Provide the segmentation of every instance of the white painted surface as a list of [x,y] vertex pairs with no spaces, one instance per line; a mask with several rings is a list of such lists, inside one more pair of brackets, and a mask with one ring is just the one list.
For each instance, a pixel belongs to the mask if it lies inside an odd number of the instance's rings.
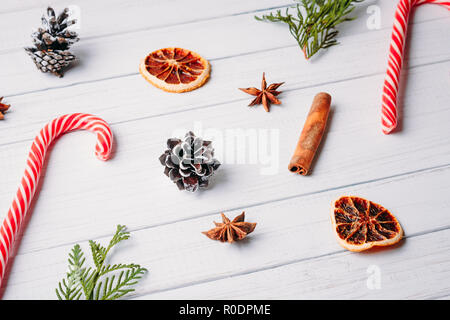
[[[128,225],[133,237],[114,252],[113,261],[141,263],[150,270],[133,297],[140,299],[326,298],[401,298],[449,299],[450,293],[450,199],[450,76],[450,16],[446,10],[435,6],[422,6],[415,14],[411,26],[401,99],[403,107],[401,131],[389,136],[381,134],[379,122],[380,96],[392,23],[395,1],[368,1],[355,11],[359,19],[341,26],[340,44],[306,63],[285,26],[258,22],[252,16],[291,2],[270,0],[217,2],[205,1],[76,1],[82,13],[81,41],[72,47],[80,62],[61,79],[39,73],[21,48],[27,44],[31,28],[36,26],[47,2],[3,0],[0,8],[0,92],[13,107],[0,124],[0,160],[2,164],[0,191],[0,213],[5,215],[22,173],[29,146],[40,127],[55,116],[71,112],[94,113],[111,123],[117,142],[117,149],[113,160],[101,164],[93,155],[94,136],[88,133],[73,133],[60,139],[50,153],[41,189],[12,264],[3,299],[55,299],[54,288],[65,273],[67,254],[75,242],[86,248],[88,238],[106,242],[118,223]],[[205,129],[270,129],[279,131],[278,175],[261,175],[264,165],[224,164],[217,173],[210,189],[196,194],[182,193],[164,176],[157,157],[164,151],[165,140],[180,128],[191,129],[197,122]],[[394,248],[358,254],[345,251],[336,243],[329,221],[329,207],[332,200],[343,194],[357,194],[383,204],[398,217],[405,230],[406,240]],[[174,45],[189,48],[210,59],[213,70],[210,81],[198,90],[180,95],[165,93],[149,85],[137,72],[138,60],[154,49]],[[329,91],[333,97],[333,110],[327,134],[311,175],[303,178],[289,173],[286,168],[313,97],[319,91]],[[247,211],[247,219],[259,224],[246,241],[232,245],[211,241],[199,232],[209,229],[222,210],[231,216]],[[238,87],[257,86],[264,70],[269,82],[284,81],[281,106],[273,106],[270,113],[246,107],[251,98],[239,91]],[[374,3],[381,8],[381,29],[369,30],[366,26],[366,6]],[[52,1],[58,9],[75,1]],[[373,270],[380,274],[379,288],[374,284]]]

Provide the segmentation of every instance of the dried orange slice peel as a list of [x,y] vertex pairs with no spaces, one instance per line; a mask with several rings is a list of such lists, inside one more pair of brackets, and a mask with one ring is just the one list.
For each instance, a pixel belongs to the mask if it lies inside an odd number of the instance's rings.
[[375,246],[387,246],[395,244],[402,238],[403,232],[402,228],[396,218],[386,209],[380,205],[359,197],[349,196],[343,196],[334,202],[331,214],[331,218],[334,230],[339,244],[350,251],[361,251],[369,249]]
[[210,76],[210,65],[208,61],[196,53],[192,51],[180,48],[163,48],[155,51],[146,56],[141,62],[139,69],[142,76],[153,85],[165,91],[179,93],[193,90],[202,86]]

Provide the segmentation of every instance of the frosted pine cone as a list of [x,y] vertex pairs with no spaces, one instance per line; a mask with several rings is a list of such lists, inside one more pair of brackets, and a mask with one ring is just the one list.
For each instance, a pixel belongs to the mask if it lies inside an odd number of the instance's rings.
[[211,141],[207,141],[195,136],[193,132],[188,132],[183,140],[174,138],[168,139],[167,144],[168,149],[159,158],[161,164],[165,166],[165,174],[177,185],[180,190],[185,190],[195,192],[199,187],[203,188],[207,187],[209,183],[209,179],[220,166],[220,162],[214,158],[214,149],[212,148]]
[[57,16],[52,8],[48,6],[46,14],[42,18],[42,25],[32,36],[34,47],[29,47],[25,48],[26,52],[30,55],[37,67],[43,72],[50,72],[60,77],[63,75],[63,69],[69,65],[76,57],[68,50],[71,45],[79,40],[77,33],[66,28],[76,23],[76,20],[70,20],[69,13],[69,9],[64,9],[62,13]]

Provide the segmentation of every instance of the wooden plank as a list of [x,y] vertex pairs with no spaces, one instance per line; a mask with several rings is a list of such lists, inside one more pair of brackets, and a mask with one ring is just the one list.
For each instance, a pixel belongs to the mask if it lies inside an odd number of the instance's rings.
[[[217,60],[235,56],[280,48],[286,48],[281,51],[275,51],[271,56],[271,62],[265,64],[257,60],[258,56],[247,56],[239,58],[245,63],[235,65],[229,70],[233,72],[233,77],[239,77],[244,73],[246,63],[258,68],[258,75],[263,67],[267,72],[271,69],[300,73],[311,73],[323,80],[323,72],[330,76],[330,80],[345,79],[350,75],[358,76],[384,72],[386,67],[386,55],[391,32],[390,28],[368,31],[362,25],[359,33],[357,28],[347,34],[344,31],[340,39],[341,45],[333,48],[318,59],[308,62],[304,60],[303,54],[287,31],[284,26],[262,23],[253,19],[253,14],[224,17],[213,24],[207,21],[127,34],[116,35],[99,40],[94,38],[81,41],[73,52],[79,56],[79,63],[69,70],[63,79],[39,72],[23,50],[4,53],[0,61],[2,94],[8,96],[21,94],[32,91],[61,87],[71,87],[77,84],[127,76],[138,76],[138,63],[149,52],[158,48],[176,45],[192,49],[213,61],[213,79],[219,75],[224,76],[216,70]],[[411,29],[413,36],[411,40],[409,57],[411,64],[418,58],[423,64],[448,59],[449,53],[444,39],[450,35],[447,26],[449,17],[437,20],[418,23],[419,27]],[[334,71],[335,77],[330,75],[330,68],[333,64],[337,67]],[[283,69],[283,58],[290,68]],[[295,68],[291,65],[295,58]],[[260,34],[265,36],[254,36]]]
[[[364,289],[367,267],[374,264],[381,268],[383,290],[392,291],[392,296],[412,297],[421,293],[417,290],[422,289],[422,296],[440,291],[449,293],[448,272],[449,257],[448,253],[450,217],[447,213],[450,207],[447,195],[450,190],[450,166],[443,168],[326,192],[259,205],[247,210],[247,220],[258,222],[255,232],[245,241],[231,245],[209,240],[199,232],[209,229],[213,220],[219,219],[218,213],[167,225],[161,225],[132,232],[132,238],[115,251],[112,262],[136,262],[148,267],[150,272],[138,288],[137,295],[152,294],[144,298],[171,297],[188,297],[188,292],[198,298],[240,297],[246,296],[263,297],[264,291],[257,294],[257,290],[266,289],[268,299],[278,293],[280,298],[293,297],[332,297],[338,293],[339,298],[370,297],[377,294],[358,290]],[[331,201],[343,194],[356,194],[380,202],[394,213],[401,223],[408,237],[398,248],[358,254],[345,252],[337,243],[332,232],[329,215]],[[4,299],[54,298],[53,289],[66,270],[66,256],[73,243],[42,250],[23,252],[31,247],[25,237],[13,264]],[[32,219],[30,223],[28,237],[36,240],[39,233],[47,235],[59,233],[58,239],[66,239],[68,234],[78,234],[76,241],[86,250],[91,234],[67,227],[61,226],[50,232],[32,225],[38,220],[43,223],[45,212],[40,212],[40,219]],[[264,277],[266,271],[271,273],[262,287],[258,286],[261,282],[255,281],[254,285],[242,286],[238,291],[228,292],[230,287],[219,288],[223,281],[237,281],[241,275],[244,283]],[[91,215],[90,224],[105,225],[111,232],[116,221],[105,217],[100,222],[95,215]],[[139,220],[137,216],[122,213],[121,222],[126,223]],[[151,212],[143,208],[140,217],[158,213],[153,206]],[[218,285],[214,293],[207,289],[217,280]],[[231,216],[238,214],[241,210],[235,210],[226,213]],[[428,286],[421,286],[435,273]],[[109,237],[101,237],[98,241],[107,242]],[[76,223],[84,218],[81,211]],[[336,273],[331,273],[330,268],[336,268]],[[167,208],[164,213],[169,213],[171,209]]]
[[[81,0],[83,15],[82,41],[75,48],[82,61],[61,80],[38,73],[19,47],[43,10],[37,6],[8,8],[9,0],[0,9],[0,26],[6,22],[8,33],[0,35],[0,85],[13,107],[0,127],[0,160],[3,169],[0,193],[0,218],[6,212],[20,176],[31,139],[43,124],[54,116],[79,111],[97,113],[112,123],[117,140],[117,153],[111,162],[101,163],[93,157],[94,136],[87,133],[72,134],[63,138],[53,149],[40,192],[16,257],[5,298],[55,298],[53,289],[66,270],[66,256],[74,242],[80,242],[87,250],[87,238],[107,241],[117,223],[127,224],[133,231],[133,238],[116,251],[116,262],[138,262],[150,268],[151,272],[138,291],[138,298],[177,297],[212,297],[211,290],[229,280],[249,285],[237,293],[230,285],[216,291],[216,297],[268,297],[281,297],[279,287],[286,288],[284,297],[413,298],[444,298],[449,296],[448,267],[448,210],[450,137],[447,124],[450,117],[447,71],[449,66],[448,35],[448,13],[437,6],[425,6],[415,13],[405,73],[409,79],[402,96],[402,132],[385,137],[379,130],[379,95],[385,66],[394,2],[379,4],[382,9],[382,30],[372,31],[366,28],[365,4],[356,11],[359,19],[342,27],[341,44],[307,64],[284,26],[255,22],[251,13],[274,1],[248,1],[235,6],[198,1],[206,6],[190,15],[181,10],[168,19],[135,19],[144,14],[143,8],[183,7],[187,3],[176,0],[162,3],[131,1],[124,3]],[[232,151],[244,155],[250,145],[236,145],[217,154],[224,164],[214,179],[211,190],[193,195],[179,192],[163,174],[157,158],[163,150],[164,140],[180,128],[191,129],[197,125],[225,135],[230,130],[254,129],[258,132],[271,129],[279,133],[279,144],[272,143],[276,175],[261,174],[268,166],[261,155],[255,164],[239,165],[226,160]],[[328,219],[329,202],[343,193],[356,193],[382,203],[398,216],[409,237],[401,247],[360,256],[344,252],[334,241]],[[136,61],[152,47],[169,45],[168,39],[196,50],[213,61],[213,77],[206,87],[188,94],[170,95],[149,86],[136,72]],[[286,166],[314,94],[323,89],[333,94],[333,110],[329,130],[310,177],[299,177],[286,172]],[[245,209],[250,221],[258,221],[257,230],[248,240],[235,246],[228,246],[208,240],[199,232],[210,228],[222,209],[233,215]],[[282,107],[273,107],[271,113],[245,108],[249,98],[235,88],[252,84],[266,70],[269,81],[285,81]],[[382,273],[382,290],[367,290],[367,268],[370,264],[379,266]],[[339,280],[329,269],[335,265]],[[124,23],[109,23],[112,18]]]
[[[57,12],[68,6],[72,7],[79,16],[79,24],[76,29],[84,40],[94,38],[99,42],[106,41],[98,38],[117,34],[130,33],[142,30],[147,30],[182,24],[191,23],[203,20],[208,20],[277,7],[281,7],[291,4],[291,0],[249,0],[245,1],[231,0],[224,2],[215,2],[204,0],[184,1],[180,0],[162,1],[152,1],[132,0],[126,1],[114,0],[108,1],[102,0],[98,1],[81,0],[76,2],[65,0],[51,3]],[[39,27],[40,19],[49,4],[48,2],[34,3],[19,1],[14,1],[12,6],[2,2],[0,10],[0,29],[9,31],[2,34],[2,40],[0,44],[0,52],[16,50],[31,44],[30,37],[31,32]]]
[[450,259],[449,250],[450,230],[443,231],[407,239],[399,248],[370,253],[357,254],[346,252],[307,261],[303,261],[250,274],[230,277],[216,281],[181,288],[154,294],[142,295],[137,299],[323,299],[433,299],[437,297],[444,299],[448,299],[450,291]]
[[[121,223],[137,229],[193,218],[235,208],[243,208],[274,200],[308,194],[342,186],[349,185],[448,164],[450,149],[449,131],[450,113],[445,76],[441,71],[448,68],[448,63],[410,69],[408,87],[405,92],[404,105],[403,131],[390,136],[384,136],[379,129],[379,92],[373,89],[373,83],[382,83],[382,75],[288,92],[283,97],[283,105],[268,114],[261,109],[247,109],[242,102],[238,102],[163,116],[115,124],[113,128],[117,141],[117,151],[113,160],[101,164],[92,154],[95,137],[90,134],[74,133],[64,137],[53,148],[41,191],[34,207],[34,217],[29,224],[30,236],[23,239],[23,250],[39,250],[62,242],[69,243],[87,237],[96,237],[110,232],[110,225],[102,223],[105,219],[113,224]],[[219,150],[219,135],[215,138],[217,156],[224,164],[213,179],[211,189],[197,194],[181,193],[164,175],[158,156],[164,151],[165,139],[182,130],[194,129],[201,136],[210,128],[225,136],[235,130],[253,129],[265,141],[263,134],[274,133],[275,141],[268,145],[268,154],[273,155],[271,166],[263,154],[257,157],[257,163],[249,165],[250,157],[245,156],[246,164],[236,164],[236,158],[227,160],[230,154],[244,154],[253,146],[248,139],[242,143],[234,142],[225,150]],[[314,94],[320,91],[329,91],[333,96],[333,111],[327,135],[310,177],[295,176],[286,169]],[[0,212],[6,212],[20,177],[30,141],[2,146],[5,162],[0,195]],[[266,172],[272,165],[276,172]],[[29,124],[30,131],[34,124]]]
[[[7,101],[14,107],[0,128],[0,144],[28,139],[32,139],[36,131],[48,120],[63,113],[82,111],[100,115],[113,123],[222,104],[231,101],[240,101],[239,104],[248,104],[249,97],[236,88],[258,85],[262,71],[266,71],[268,81],[285,81],[283,98],[290,95],[289,91],[349,79],[355,79],[376,74],[383,74],[386,68],[385,53],[379,43],[383,41],[379,33],[372,36],[358,35],[344,38],[340,46],[333,48],[333,53],[323,55],[320,60],[312,64],[303,60],[297,46],[214,61],[212,77],[204,88],[180,95],[166,93],[150,85],[138,74],[111,80],[75,85],[70,85],[56,90],[38,92],[14,97],[7,97]],[[411,50],[406,66],[412,67],[450,59],[450,53],[445,44],[436,36],[443,27],[446,21],[424,23],[417,31],[410,44]],[[46,85],[42,79],[60,81],[60,80],[33,72],[23,74],[19,77],[32,76],[36,80],[35,84],[39,86]],[[24,90],[17,85],[17,81],[27,82],[23,79],[16,78],[7,83],[13,91]],[[383,78],[378,76],[377,81],[369,84],[370,88],[381,88]],[[430,90],[435,86],[443,87],[443,83],[430,82],[425,84]],[[92,73],[96,68],[94,64],[91,71],[84,70],[94,77],[105,70]],[[351,55],[358,51],[362,53],[355,58]],[[139,60],[135,59],[126,64],[133,64]],[[297,57],[293,66],[292,57]],[[436,68],[438,74],[444,74]]]
[[[114,34],[134,32],[140,30],[161,28],[172,25],[191,23],[209,19],[218,19],[229,16],[270,9],[275,8],[283,8],[293,3],[289,0],[278,1],[270,0],[249,0],[245,1],[231,0],[217,4],[207,0],[184,1],[180,0],[162,1],[153,1],[131,0],[125,2],[117,0],[108,1],[104,0],[91,1],[87,0],[80,0],[75,3],[68,0],[56,0],[51,2],[57,11],[67,6],[77,5],[81,14],[80,34],[84,39],[89,38],[107,37]],[[0,28],[9,32],[1,35],[3,40],[0,44],[0,52],[5,51],[16,50],[30,43],[29,34],[40,25],[40,18],[49,2],[39,0],[27,1],[3,0],[0,10]],[[340,26],[341,30],[345,31],[349,28],[363,30],[366,26],[366,21],[374,11],[367,11],[367,7],[375,5],[380,14],[380,28],[391,28],[395,6],[395,1],[381,1],[369,0],[362,4],[358,4],[353,16],[362,18],[350,24]],[[414,22],[447,17],[445,10],[432,6],[425,6],[415,13]]]

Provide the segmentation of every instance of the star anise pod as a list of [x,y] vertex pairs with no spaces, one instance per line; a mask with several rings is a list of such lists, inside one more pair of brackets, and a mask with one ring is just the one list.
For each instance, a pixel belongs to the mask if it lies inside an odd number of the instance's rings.
[[263,73],[262,83],[261,86],[261,90],[253,87],[247,88],[239,88],[240,90],[256,97],[248,106],[253,106],[259,104],[263,104],[264,108],[268,113],[270,110],[270,105],[271,103],[279,105],[281,101],[275,97],[282,93],[281,91],[276,91],[277,88],[281,86],[284,82],[280,83],[276,83],[270,84],[267,88],[267,84],[265,78],[265,73]]
[[2,101],[3,97],[0,97],[0,120],[3,120],[4,118],[4,114],[10,107],[10,105],[3,104]]
[[231,222],[222,212],[222,223],[213,222],[216,226],[216,227],[206,232],[201,232],[211,239],[215,240],[219,240],[222,242],[227,242],[231,243],[235,241],[244,239],[249,233],[253,232],[257,224],[255,223],[244,222],[245,218],[245,212],[241,212],[243,213],[235,217]]

